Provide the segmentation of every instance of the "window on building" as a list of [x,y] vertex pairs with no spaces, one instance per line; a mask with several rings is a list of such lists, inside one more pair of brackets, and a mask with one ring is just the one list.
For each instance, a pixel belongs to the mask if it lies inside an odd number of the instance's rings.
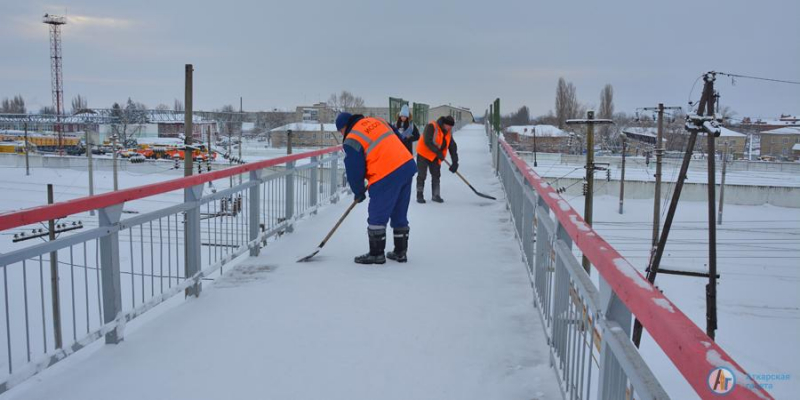
[[788,144],[788,138],[784,138],[783,140],[783,144]]

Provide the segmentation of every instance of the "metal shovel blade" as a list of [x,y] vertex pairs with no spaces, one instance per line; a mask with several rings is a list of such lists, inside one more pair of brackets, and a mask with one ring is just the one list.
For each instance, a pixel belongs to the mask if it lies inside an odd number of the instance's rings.
[[322,247],[320,247],[312,253],[308,255],[297,260],[298,263],[302,262],[306,262],[310,260],[317,254],[320,252],[321,248]]

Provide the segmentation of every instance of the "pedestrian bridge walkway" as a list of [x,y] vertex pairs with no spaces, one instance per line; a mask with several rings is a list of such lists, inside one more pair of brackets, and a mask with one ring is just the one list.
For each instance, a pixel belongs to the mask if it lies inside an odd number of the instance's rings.
[[[296,222],[293,231],[264,247],[259,256],[248,258],[213,282],[205,281],[200,297],[171,305],[128,326],[123,341],[116,345],[97,344],[66,359],[6,393],[9,399],[302,399],[549,399],[561,398],[539,315],[534,307],[529,278],[506,206],[504,192],[493,171],[484,126],[472,125],[456,133],[462,173],[478,189],[499,198],[497,202],[478,197],[451,172],[442,172],[442,203],[411,204],[409,214],[411,225],[409,263],[400,264],[390,261],[378,267],[353,264],[353,257],[367,251],[366,202],[357,206],[325,247],[310,263],[294,262],[312,251],[349,204],[349,198],[321,208],[315,216]],[[430,199],[430,181],[425,196]]]

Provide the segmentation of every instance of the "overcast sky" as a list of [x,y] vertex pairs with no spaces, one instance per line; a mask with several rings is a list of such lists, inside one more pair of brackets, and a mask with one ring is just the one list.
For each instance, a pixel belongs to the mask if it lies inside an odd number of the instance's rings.
[[[65,100],[79,94],[88,97],[90,107],[104,108],[131,97],[151,107],[183,98],[183,64],[194,63],[195,109],[206,110],[237,103],[243,95],[245,110],[285,109],[326,99],[331,93],[345,89],[363,97],[371,106],[387,106],[389,95],[433,105],[449,103],[469,107],[481,114],[491,100],[500,96],[504,114],[524,104],[537,116],[553,109],[556,80],[561,76],[575,83],[580,101],[596,107],[603,84],[613,84],[617,112],[658,104],[685,106],[694,81],[704,71],[712,70],[800,81],[800,1],[676,0],[668,2],[595,0],[591,1],[341,1],[319,0],[286,1],[190,0],[132,1],[82,0],[63,2],[28,0],[3,0],[0,10],[0,98],[22,93],[31,111],[51,103],[48,32],[41,20],[43,13],[68,14],[68,23],[63,29],[63,68]],[[722,104],[732,107],[740,116],[774,117],[782,113],[800,114],[800,86],[738,79],[734,86],[728,77],[718,83]]]

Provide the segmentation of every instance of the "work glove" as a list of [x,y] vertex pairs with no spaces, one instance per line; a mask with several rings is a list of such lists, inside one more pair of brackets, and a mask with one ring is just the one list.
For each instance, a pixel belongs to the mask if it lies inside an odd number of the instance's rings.
[[360,193],[362,194],[355,195],[355,197],[354,199],[356,203],[360,203],[364,201],[366,198],[366,193]]
[[459,165],[458,162],[454,162],[450,165],[449,170],[452,173],[456,173],[457,170]]
[[442,152],[438,152],[437,151],[436,156],[439,161],[444,161],[445,159],[445,157],[443,153]]

